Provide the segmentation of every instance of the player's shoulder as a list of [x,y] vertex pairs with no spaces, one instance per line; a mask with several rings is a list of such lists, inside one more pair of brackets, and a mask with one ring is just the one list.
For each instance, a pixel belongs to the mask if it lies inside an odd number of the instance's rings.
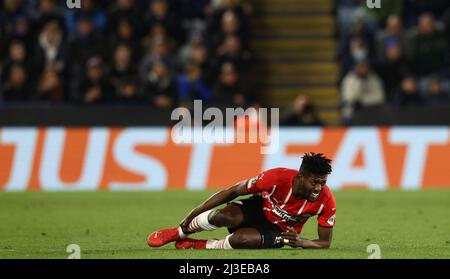
[[286,168],[271,168],[273,169],[269,169],[263,172],[267,173],[283,175],[296,175],[298,174],[298,170]]
[[271,176],[278,179],[289,179],[297,175],[298,175],[298,170],[291,169],[285,168],[272,168],[274,169],[269,169],[263,172],[262,174],[266,175]]

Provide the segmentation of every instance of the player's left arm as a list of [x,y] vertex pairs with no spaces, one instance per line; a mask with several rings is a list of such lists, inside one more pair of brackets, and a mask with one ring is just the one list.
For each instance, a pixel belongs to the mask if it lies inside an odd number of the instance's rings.
[[332,193],[331,194],[324,204],[323,209],[318,216],[318,239],[312,240],[305,239],[298,237],[297,232],[292,228],[287,232],[283,232],[281,235],[285,242],[285,244],[295,248],[316,249],[327,249],[331,247],[332,237],[333,228],[335,224],[336,210],[336,204],[335,199]]
[[283,232],[281,236],[285,240],[285,244],[290,246],[294,248],[315,249],[326,249],[330,248],[332,240],[332,235],[333,227],[323,227],[319,225],[318,228],[318,240],[310,240],[298,237],[296,230],[291,229],[287,232]]

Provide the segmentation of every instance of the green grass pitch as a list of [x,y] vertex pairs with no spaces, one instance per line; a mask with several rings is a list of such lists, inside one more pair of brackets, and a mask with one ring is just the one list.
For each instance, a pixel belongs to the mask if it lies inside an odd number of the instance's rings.
[[[292,258],[296,259],[311,258],[326,258],[339,259],[343,258],[366,259],[369,255],[366,249],[369,244],[379,244],[382,258],[450,258],[450,190],[429,190],[413,192],[391,191],[372,192],[368,191],[336,191],[337,209],[337,224],[334,230],[334,238],[332,248],[328,250],[307,250],[286,248],[269,251],[265,250],[203,251],[175,251],[173,244],[157,249],[152,249],[146,246],[146,235],[157,229],[177,225],[191,209],[208,197],[213,192],[156,192],[122,193],[118,192],[68,193],[0,193],[0,258],[50,258],[63,259],[69,256],[65,248],[70,244],[78,244],[81,249],[81,258],[109,258],[186,259],[201,258],[216,259],[262,258],[269,259]],[[302,233],[303,237],[316,238],[316,217],[309,220]],[[202,233],[194,236],[198,238],[212,237],[222,238],[227,234],[223,228],[215,232]]]

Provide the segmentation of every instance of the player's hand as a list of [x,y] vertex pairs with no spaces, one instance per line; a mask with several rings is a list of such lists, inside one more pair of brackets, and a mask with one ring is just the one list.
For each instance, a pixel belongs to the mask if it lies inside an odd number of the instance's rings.
[[294,248],[302,247],[301,244],[302,240],[299,238],[297,233],[293,228],[289,228],[289,231],[287,232],[283,232],[281,233],[281,237],[283,241],[284,244]]
[[192,221],[197,215],[195,212],[192,212],[181,221],[180,226],[185,234],[189,232],[188,227],[189,225]]

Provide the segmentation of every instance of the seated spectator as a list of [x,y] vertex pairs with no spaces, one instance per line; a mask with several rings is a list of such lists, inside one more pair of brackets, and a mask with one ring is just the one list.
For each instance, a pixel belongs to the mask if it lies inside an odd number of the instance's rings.
[[166,28],[162,25],[157,23],[150,28],[150,32],[144,37],[142,41],[142,45],[144,49],[149,49],[154,43],[162,40],[167,47],[168,51],[168,53],[172,54],[177,47],[177,42],[172,38],[168,36]]
[[207,31],[207,37],[212,38],[214,34],[222,32],[223,21],[229,21],[230,18],[224,20],[224,14],[228,12],[232,12],[238,19],[234,22],[239,22],[239,29],[238,33],[240,38],[250,38],[250,30],[248,21],[244,10],[239,0],[219,0],[218,4],[215,8],[210,18]]
[[386,54],[386,44],[389,40],[393,39],[397,39],[400,44],[400,48],[405,55],[409,54],[404,52],[407,46],[407,42],[404,33],[402,20],[399,16],[395,15],[391,15],[387,20],[385,29],[378,32],[376,40],[377,64],[382,66],[385,62]]
[[236,36],[228,36],[225,41],[219,48],[215,56],[212,60],[211,65],[212,63],[212,68],[213,76],[216,77],[220,72],[221,68],[224,63],[232,63],[236,68],[239,72],[243,71],[246,65],[244,56],[242,51],[240,38]]
[[232,11],[226,11],[222,17],[220,30],[211,35],[209,39],[210,45],[210,51],[214,52],[223,44],[227,37],[234,36],[238,37],[241,42],[242,49],[247,50],[249,49],[248,45],[249,45],[248,37],[246,37],[246,34],[242,33],[244,31],[240,27],[241,24],[237,15]]
[[339,30],[341,34],[341,40],[345,38],[351,33],[352,27],[356,19],[362,17],[365,13],[364,9],[362,5],[362,0],[336,0],[337,14],[337,22],[339,26]]
[[450,90],[449,81],[441,78],[437,76],[433,76],[427,80],[422,80],[420,85],[422,93],[423,98],[426,104],[435,106],[444,105],[448,105],[450,100],[449,98]]
[[150,52],[148,52],[146,56],[144,56],[140,64],[139,69],[139,74],[140,80],[146,80],[149,73],[153,67],[153,64],[157,61],[164,61],[168,70],[170,74],[175,74],[175,67],[171,56],[169,50],[167,43],[162,39],[158,39],[153,41],[150,47]]
[[243,87],[240,77],[233,64],[229,63],[224,63],[222,67],[220,75],[219,80],[215,87],[215,95],[217,99],[227,105],[231,105],[234,107],[246,107],[248,103],[246,91]]
[[12,41],[9,47],[9,55],[5,60],[3,64],[3,68],[0,72],[0,81],[3,83],[10,78],[10,74],[11,70],[14,65],[20,65],[24,67],[27,73],[31,72],[32,66],[27,54],[25,44],[21,41]]
[[182,105],[187,107],[191,107],[193,100],[212,101],[213,95],[207,85],[202,76],[202,72],[199,66],[192,62],[186,65],[185,72],[178,75],[177,77],[177,81],[178,97]]
[[37,86],[37,93],[36,98],[41,101],[47,101],[53,103],[59,103],[65,101],[65,96],[63,82],[60,77],[57,70],[51,67],[46,68],[43,72]]
[[446,62],[447,40],[443,31],[437,29],[436,23],[433,15],[429,13],[421,14],[419,21],[419,32],[413,40],[413,50],[414,48],[413,62],[414,70],[417,75],[421,77],[433,74],[438,73],[445,69],[447,65]]
[[102,32],[105,30],[107,22],[107,16],[104,10],[100,9],[94,1],[95,0],[82,0],[81,3],[81,9],[72,9],[67,12],[66,19],[66,24],[69,35],[74,34],[77,30],[78,20],[81,18],[89,18],[93,25],[94,32]]
[[142,18],[143,18],[143,12],[138,4],[138,1],[132,0],[117,0],[115,5],[113,9],[108,16],[108,20],[109,34],[112,34],[115,29],[116,31],[120,21],[124,19],[130,22],[136,32],[137,37],[139,40],[143,31],[142,28],[144,26]]
[[89,105],[94,104],[101,104],[111,102],[114,96],[113,94],[114,90],[112,86],[109,82],[105,74],[104,65],[100,57],[93,57],[88,60],[86,67],[86,77],[80,85],[79,92],[79,98],[83,104]]
[[282,119],[280,124],[283,126],[289,126],[293,127],[298,126],[322,126],[324,122],[322,122],[317,114],[316,108],[311,104],[306,96],[300,95],[295,99],[293,104],[288,113],[287,116]]
[[429,13],[436,17],[441,17],[446,8],[450,7],[450,2],[447,0],[434,0],[430,1],[418,0],[404,0],[404,17],[406,25],[409,28],[417,25],[419,16],[424,13]]
[[99,56],[103,59],[105,55],[110,53],[104,53],[102,38],[100,35],[94,32],[91,20],[83,17],[78,20],[77,33],[73,35],[69,42],[68,53],[69,53],[67,61],[71,88],[70,87],[71,95],[76,98],[79,85],[84,75],[85,66],[89,58],[95,56]]
[[21,65],[16,64],[12,66],[10,72],[9,79],[5,81],[0,91],[2,95],[1,98],[4,102],[10,102],[25,101],[29,100],[30,96],[31,89],[32,89],[28,81],[29,73],[27,73],[26,68]]
[[183,69],[184,67],[192,58],[193,49],[199,46],[204,47],[205,47],[205,41],[202,33],[201,30],[193,30],[189,36],[188,42],[179,48],[177,61],[180,68]]
[[[34,43],[35,45],[34,35],[32,32],[32,23],[30,19],[25,15],[19,14],[11,21],[12,27],[11,25],[12,30],[5,30],[6,33],[2,34],[0,28],[0,39],[2,42],[0,45],[0,61],[6,57],[11,43],[16,41],[20,41],[24,43],[27,53],[34,51]],[[1,14],[0,16],[0,23],[1,21]]]
[[145,17],[145,26],[151,30],[152,27],[157,24],[163,26],[167,32],[167,36],[176,39],[177,43],[181,43],[184,39],[182,34],[179,28],[180,24],[177,19],[175,15],[171,12],[169,8],[169,4],[167,0],[152,0],[149,6],[149,10]]
[[384,82],[384,85],[388,100],[392,100],[394,93],[397,89],[402,79],[406,77],[410,72],[407,62],[403,55],[400,41],[396,38],[391,38],[385,42],[384,50],[385,56],[383,59],[384,63],[381,65],[380,74]]
[[124,44],[120,44],[115,48],[114,52],[114,56],[112,60],[113,62],[110,71],[109,76],[111,84],[115,87],[119,87],[122,82],[130,77],[135,77],[137,73],[132,60],[132,56],[131,49],[128,45]]
[[364,5],[366,14],[367,14],[366,21],[370,22],[373,28],[379,28],[389,17],[393,15],[398,16],[402,16],[403,5],[402,1],[380,0],[381,8],[371,8],[367,5]]
[[133,77],[127,77],[120,82],[116,88],[116,102],[120,104],[138,104],[142,103],[143,99],[139,92],[139,89],[137,84],[137,80]]
[[138,61],[142,54],[141,46],[140,46],[136,32],[132,23],[126,19],[123,19],[118,22],[117,28],[111,36],[109,45],[111,49],[116,49],[118,45],[124,44],[128,45],[131,49],[132,53],[132,61]]
[[[373,53],[373,45],[372,36],[363,32],[364,31],[358,31],[354,34],[352,33],[342,44],[341,56],[342,66],[342,72],[344,75],[353,68],[353,65],[361,61],[368,61],[372,65],[376,64],[374,60]],[[359,35],[362,32],[364,34]]]
[[394,97],[394,104],[400,106],[414,106],[421,105],[423,101],[419,93],[417,82],[415,78],[411,76],[407,76],[409,77],[404,78],[400,84],[400,85],[397,92]]
[[203,45],[198,45],[193,48],[191,53],[190,56],[189,61],[191,61],[198,65],[201,69],[202,71],[202,75],[205,81],[210,85],[214,78],[212,75],[209,62],[208,60],[209,56],[207,48]]
[[62,32],[59,28],[57,22],[48,22],[43,28],[41,33],[39,35],[35,58],[36,64],[36,69],[39,76],[44,70],[46,68],[50,67],[60,73],[64,72],[66,65],[67,54],[66,51],[66,46],[63,40],[63,36]]
[[39,0],[39,12],[38,16],[36,20],[37,34],[41,33],[44,27],[50,22],[56,22],[60,30],[62,30],[63,34],[65,33],[66,29],[64,16],[58,12],[57,7],[56,0]]
[[344,123],[349,123],[353,115],[354,111],[361,107],[366,107],[376,105],[382,105],[385,101],[385,95],[381,79],[371,70],[367,62],[362,61],[356,64],[351,72],[348,73],[344,78],[341,91],[343,108],[342,109],[342,114]]
[[2,8],[0,11],[0,35],[3,41],[4,40],[12,37],[16,18],[21,15],[26,15],[24,10],[22,1],[18,0],[4,0],[3,3]]
[[168,109],[174,107],[177,103],[177,90],[176,86],[175,81],[170,74],[164,62],[160,60],[154,63],[152,69],[149,73],[146,80],[144,82],[144,93],[155,107],[161,109]]

